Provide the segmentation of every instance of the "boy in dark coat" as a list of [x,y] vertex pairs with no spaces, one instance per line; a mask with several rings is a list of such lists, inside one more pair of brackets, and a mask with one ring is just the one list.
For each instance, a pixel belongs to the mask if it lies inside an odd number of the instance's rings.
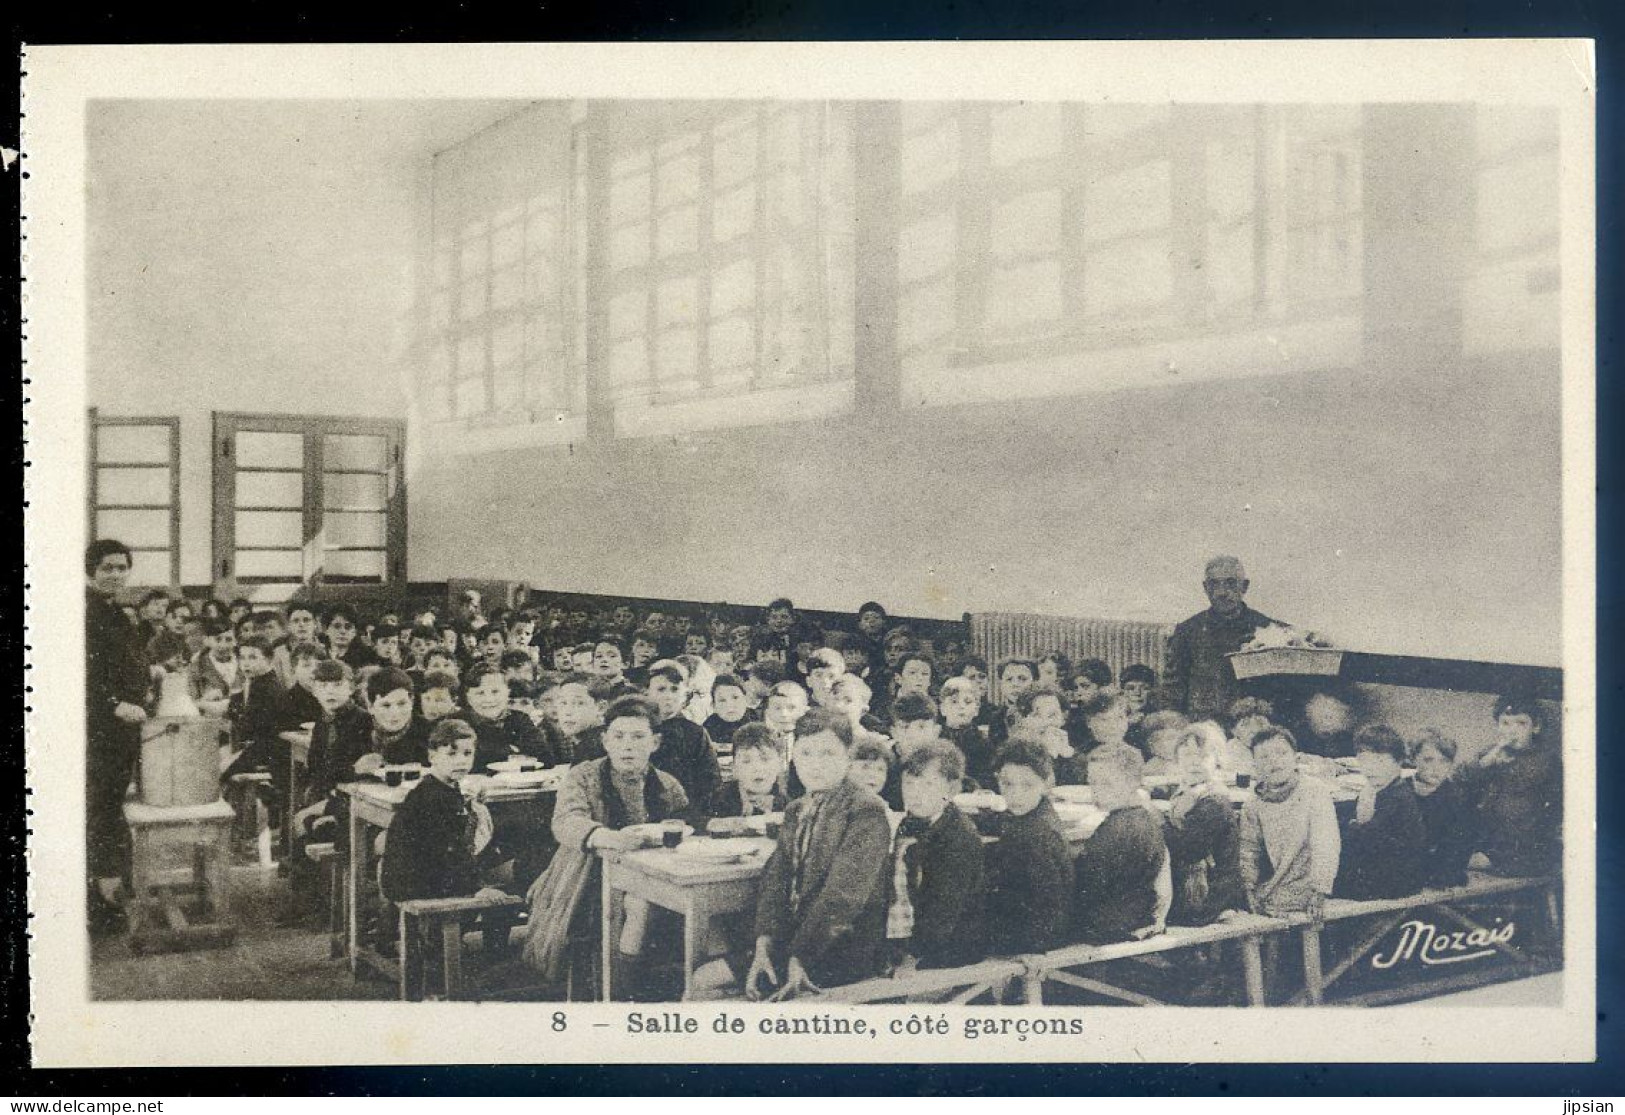
[[997,758],[997,784],[1007,806],[998,840],[986,849],[986,946],[995,956],[1045,952],[1063,945],[1069,930],[1075,882],[1073,860],[1063,833],[1062,823],[1048,796],[1054,780],[1051,759],[1041,744],[1020,741],[1007,746]]
[[1086,842],[1075,861],[1076,893],[1075,914],[1078,937],[1087,944],[1107,944],[1137,938],[1160,930],[1158,880],[1168,861],[1159,821],[1138,797],[1145,762],[1140,752],[1124,743],[1098,747],[1088,755],[1087,773],[1095,804],[1109,814]]
[[[481,890],[480,853],[490,844],[491,823],[482,806],[470,806],[459,786],[472,767],[476,736],[471,726],[453,717],[438,722],[427,740],[429,771],[403,800],[390,827],[383,862],[381,884],[386,898],[395,903],[416,899],[472,896]],[[491,887],[492,894],[501,893],[500,888]]]
[[1343,835],[1338,875],[1333,893],[1338,897],[1360,900],[1401,897],[1421,891],[1424,883],[1427,836],[1420,805],[1410,782],[1400,777],[1400,765],[1407,752],[1399,735],[1387,725],[1374,724],[1361,727],[1354,736],[1357,761],[1368,782],[1356,804],[1355,816]]
[[950,800],[960,789],[964,775],[964,758],[953,745],[939,739],[917,744],[903,760],[902,796],[907,814],[897,832],[891,860],[893,869],[886,933],[895,953],[901,953],[898,969],[956,967],[983,959],[984,855],[981,839],[972,823]]
[[773,852],[763,872],[757,906],[755,952],[706,965],[695,977],[700,994],[713,992],[742,977],[747,998],[785,1000],[879,974],[883,958],[891,829],[885,806],[878,797],[846,779],[853,729],[845,716],[813,708],[795,726],[794,763],[807,793],[790,803]]

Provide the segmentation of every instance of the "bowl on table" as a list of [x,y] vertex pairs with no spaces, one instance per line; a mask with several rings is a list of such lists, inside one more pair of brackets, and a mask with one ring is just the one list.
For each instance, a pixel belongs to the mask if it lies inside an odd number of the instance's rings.
[[[668,834],[675,834],[678,840],[684,842],[695,833],[693,827],[685,822],[651,822],[640,824],[629,825],[620,831],[636,836],[645,846],[658,847],[667,844]],[[681,847],[681,843],[667,846]]]
[[698,839],[686,840],[675,847],[674,854],[680,857],[712,863],[737,863],[759,856],[762,852],[761,846],[751,839],[703,837]]

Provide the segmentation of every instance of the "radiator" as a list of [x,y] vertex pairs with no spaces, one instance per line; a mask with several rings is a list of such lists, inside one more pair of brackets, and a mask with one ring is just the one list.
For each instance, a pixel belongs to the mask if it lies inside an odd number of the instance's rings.
[[1060,617],[1036,614],[995,612],[974,614],[970,617],[971,642],[975,652],[987,659],[995,676],[990,678],[990,692],[995,700],[999,697],[996,672],[999,661],[1011,657],[1037,658],[1050,651],[1062,651],[1075,663],[1083,659],[1098,658],[1106,662],[1118,677],[1125,666],[1136,663],[1148,665],[1162,675],[1166,640],[1173,627],[1153,623]]

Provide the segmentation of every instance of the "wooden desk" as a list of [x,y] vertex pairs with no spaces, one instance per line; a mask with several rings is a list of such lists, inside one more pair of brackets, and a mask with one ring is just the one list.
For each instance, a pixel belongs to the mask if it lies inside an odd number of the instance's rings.
[[[345,866],[346,926],[346,953],[352,973],[359,973],[363,966],[368,966],[393,978],[398,975],[396,963],[365,947],[361,939],[360,899],[362,894],[361,880],[369,876],[371,870],[373,834],[388,830],[398,807],[417,784],[416,780],[393,787],[378,781],[359,781],[339,785],[338,790],[348,798],[348,854]],[[498,807],[507,803],[536,801],[555,795],[561,778],[543,784],[515,785],[471,774],[470,779],[484,779],[485,804]]]
[[312,733],[301,730],[292,730],[279,733],[279,738],[289,746],[288,788],[283,813],[283,853],[286,858],[294,856],[294,818],[302,802],[308,778],[308,764]]
[[[689,857],[671,849],[653,848],[630,852],[602,852],[602,882],[601,999],[609,1002],[612,994],[610,974],[619,930],[617,914],[623,907],[622,897],[629,895],[678,914],[684,918],[684,999],[690,998],[702,942],[712,917],[754,908],[761,874],[777,842],[764,837],[743,837],[730,839],[752,854],[741,862],[719,863]],[[695,836],[692,841],[711,839]]]

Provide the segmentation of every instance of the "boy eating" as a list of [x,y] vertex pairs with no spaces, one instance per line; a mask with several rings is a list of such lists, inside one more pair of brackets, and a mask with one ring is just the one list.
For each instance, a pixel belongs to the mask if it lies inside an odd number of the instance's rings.
[[709,803],[708,814],[714,818],[738,818],[781,812],[787,802],[779,785],[785,762],[782,744],[764,724],[745,724],[733,737],[733,780],[720,784]]

